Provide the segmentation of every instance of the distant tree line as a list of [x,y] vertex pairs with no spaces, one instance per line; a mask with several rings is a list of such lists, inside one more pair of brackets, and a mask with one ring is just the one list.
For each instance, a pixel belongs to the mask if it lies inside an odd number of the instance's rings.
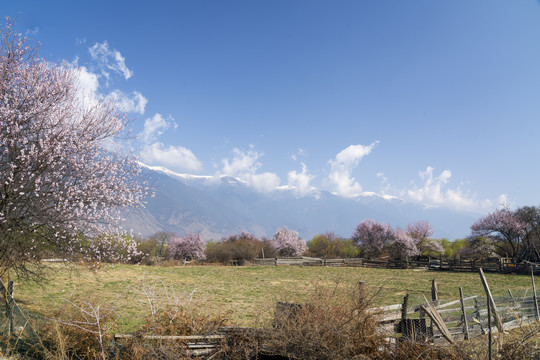
[[485,258],[495,256],[510,257],[516,260],[540,261],[538,249],[540,248],[540,207],[525,206],[512,211],[506,208],[499,209],[477,220],[471,227],[471,233],[465,238],[452,240],[432,238],[433,230],[428,221],[419,221],[408,224],[404,229],[392,227],[388,224],[370,219],[365,219],[358,224],[349,238],[338,237],[334,232],[319,233],[306,242],[300,238],[297,232],[284,227],[278,229],[272,238],[259,238],[247,232],[230,235],[216,242],[207,242],[198,234],[188,234],[182,237],[172,233],[160,232],[146,239],[139,240],[138,249],[147,263],[156,258],[175,260],[192,260],[226,264],[244,264],[256,258],[265,258],[296,256],[307,256],[325,258],[350,258],[354,257],[403,259],[418,256],[425,256],[451,258],[464,257]]

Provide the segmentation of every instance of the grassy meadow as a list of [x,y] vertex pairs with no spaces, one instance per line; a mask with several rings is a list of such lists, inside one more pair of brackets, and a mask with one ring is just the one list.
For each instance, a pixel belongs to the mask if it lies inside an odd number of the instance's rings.
[[[113,307],[118,315],[118,331],[130,332],[137,330],[151,313],[151,308],[162,308],[168,304],[181,304],[195,308],[204,314],[221,314],[229,320],[229,325],[254,326],[258,320],[272,316],[277,301],[306,302],[315,293],[322,290],[335,291],[346,296],[360,280],[365,281],[369,292],[380,292],[374,299],[374,305],[386,305],[400,303],[406,293],[411,293],[410,304],[422,302],[423,294],[430,300],[431,280],[436,277],[440,299],[455,300],[459,295],[458,288],[462,286],[465,296],[484,293],[478,273],[437,272],[422,270],[403,270],[355,268],[308,267],[202,266],[175,266],[171,267],[151,266],[118,265],[93,273],[83,268],[54,265],[47,275],[48,281],[39,283],[16,283],[15,298],[18,303],[28,309],[49,317],[70,306],[67,300],[83,299],[93,306]],[[488,274],[486,276],[494,296],[507,295],[507,289],[511,289],[514,294],[522,294],[531,288],[531,276]]]

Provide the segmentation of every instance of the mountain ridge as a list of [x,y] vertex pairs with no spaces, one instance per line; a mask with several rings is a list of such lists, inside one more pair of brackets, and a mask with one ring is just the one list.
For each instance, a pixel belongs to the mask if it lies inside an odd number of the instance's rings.
[[339,236],[348,237],[352,234],[357,224],[363,220],[369,218],[388,223],[392,226],[404,228],[408,223],[423,220],[429,221],[434,229],[434,237],[453,239],[467,236],[469,229],[479,215],[442,208],[426,208],[416,204],[408,203],[396,197],[384,197],[374,193],[366,193],[355,198],[344,198],[326,191],[321,191],[316,195],[297,196],[291,189],[281,188],[269,193],[260,193],[249,187],[247,183],[239,179],[222,175],[211,176],[178,174],[166,168],[141,164],[143,176],[154,188],[154,196],[147,199],[146,207],[142,209],[129,209],[124,214],[125,220],[122,226],[144,237],[159,231],[168,231],[183,235],[189,232],[199,232],[207,240],[219,240],[226,236],[243,231],[248,231],[259,237],[271,237],[278,228],[284,226],[298,231],[303,239],[308,240],[317,234],[329,231],[335,232]]

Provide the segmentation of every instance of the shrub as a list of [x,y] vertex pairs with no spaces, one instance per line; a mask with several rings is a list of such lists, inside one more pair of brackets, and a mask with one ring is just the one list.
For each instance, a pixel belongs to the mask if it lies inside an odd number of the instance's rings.
[[[246,232],[243,232],[239,234],[232,235],[218,243],[208,244],[206,251],[207,260],[211,262],[219,262],[224,264],[228,264],[232,261],[234,261],[239,265],[243,265],[246,261],[251,261],[260,255],[265,247],[265,244],[254,236]],[[265,251],[265,256],[268,256]]]
[[330,258],[347,258],[359,256],[359,248],[355,245],[351,239],[338,238],[333,232],[328,232],[314,236],[312,240],[309,241],[307,245],[308,253],[310,256]]
[[361,291],[354,287],[350,288],[349,296],[344,296],[337,290],[340,284],[336,282],[336,287],[331,290],[325,290],[317,289],[310,297],[308,303],[293,307],[287,311],[280,313],[276,313],[273,330],[269,333],[269,339],[264,347],[273,354],[294,359],[333,359],[372,358],[385,343],[384,337],[377,330],[376,312],[368,311],[373,296]]

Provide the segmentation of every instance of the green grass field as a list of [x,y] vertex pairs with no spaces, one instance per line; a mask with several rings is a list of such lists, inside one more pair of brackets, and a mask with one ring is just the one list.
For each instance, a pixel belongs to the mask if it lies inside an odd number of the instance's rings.
[[[463,287],[465,296],[478,294],[483,296],[484,292],[478,273],[464,273],[358,268],[302,267],[263,267],[201,266],[171,267],[118,265],[94,274],[83,268],[70,269],[56,264],[47,275],[49,282],[39,284],[31,283],[16,283],[15,298],[25,308],[49,316],[59,309],[68,306],[66,300],[78,296],[89,301],[95,306],[102,304],[114,307],[123,326],[119,331],[135,331],[150,313],[150,302],[160,306],[177,301],[192,304],[207,314],[215,313],[224,314],[234,325],[251,326],[259,318],[272,315],[277,301],[304,303],[316,290],[327,289],[346,295],[360,280],[365,281],[369,291],[375,292],[380,289],[380,293],[374,300],[374,305],[386,305],[400,303],[406,293],[411,293],[410,304],[420,303],[424,295],[430,300],[431,279],[437,279],[440,300],[453,300],[459,297],[458,287]],[[531,289],[531,276],[488,274],[486,276],[494,296],[506,295],[509,288],[515,294],[521,294]]]

